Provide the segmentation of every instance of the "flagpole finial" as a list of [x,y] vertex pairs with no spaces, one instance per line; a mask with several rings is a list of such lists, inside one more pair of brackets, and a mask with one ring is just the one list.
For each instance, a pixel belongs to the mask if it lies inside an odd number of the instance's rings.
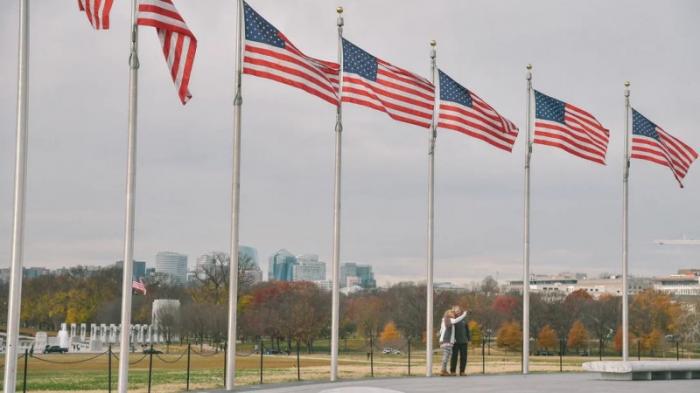
[[338,14],[342,14],[343,12],[343,8],[342,6],[338,6],[336,10],[336,11]]
[[436,40],[431,40],[430,43],[431,47],[435,47],[437,43],[436,44]]
[[625,81],[624,85],[626,86],[624,87],[629,87],[631,83],[629,81]]
[[531,71],[533,67],[532,68],[532,64],[528,64],[526,67],[528,71]]

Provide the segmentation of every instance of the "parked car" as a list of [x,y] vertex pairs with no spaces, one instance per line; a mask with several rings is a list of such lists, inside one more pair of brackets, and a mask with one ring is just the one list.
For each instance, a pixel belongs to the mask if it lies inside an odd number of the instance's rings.
[[55,353],[63,354],[68,352],[68,348],[63,348],[59,346],[54,345],[54,346],[47,345],[44,350],[43,352],[44,354]]
[[265,355],[283,355],[281,354],[289,355],[289,351],[280,351],[276,349],[269,348],[265,348]]
[[401,353],[401,351],[397,349],[393,348],[388,348],[388,347],[383,349],[382,353],[385,354],[400,355]]
[[537,350],[536,352],[535,350],[535,355],[538,356],[550,356],[554,355],[554,352],[547,350]]
[[147,348],[143,350],[143,354],[152,354],[156,355],[159,354],[163,354],[163,352],[159,350],[150,348]]

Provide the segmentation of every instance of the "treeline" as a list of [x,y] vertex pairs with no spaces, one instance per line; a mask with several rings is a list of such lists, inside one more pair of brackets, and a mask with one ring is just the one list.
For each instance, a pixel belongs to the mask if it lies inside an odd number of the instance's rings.
[[[273,342],[278,351],[289,348],[298,340],[308,351],[312,349],[315,340],[328,338],[330,334],[330,293],[309,282],[263,282],[252,286],[244,272],[250,261],[242,260],[239,276],[238,333],[242,341],[255,341],[262,337]],[[40,330],[57,331],[62,323],[119,323],[120,317],[121,269],[107,268],[91,273],[84,268],[73,268],[61,274],[24,280],[22,295],[22,327]],[[159,315],[168,336],[201,344],[222,345],[226,339],[228,312],[228,261],[223,257],[187,287],[174,285],[166,280],[149,280],[147,296],[133,295],[132,323],[151,323],[151,305],[153,300],[164,298],[181,300],[181,309],[172,315]],[[537,348],[555,350],[562,339],[570,350],[584,350],[593,342],[614,342],[617,349],[621,348],[621,298],[607,295],[594,299],[586,291],[576,291],[560,299],[547,299],[536,293],[531,294],[530,316],[532,337]],[[377,338],[381,341],[410,339],[416,342],[425,340],[426,291],[424,285],[401,283],[388,288],[362,292],[341,297],[340,338]],[[504,292],[492,278],[488,277],[479,285],[461,291],[437,291],[434,296],[434,326],[438,328],[443,312],[455,304],[469,311],[470,328],[476,341],[489,335],[500,347],[517,352],[521,346],[522,303],[520,294]],[[680,302],[668,295],[650,290],[631,297],[630,312],[630,339],[647,351],[656,351],[670,336],[682,342],[700,343],[700,317],[698,300]],[[0,298],[2,321],[6,320],[7,285]]]

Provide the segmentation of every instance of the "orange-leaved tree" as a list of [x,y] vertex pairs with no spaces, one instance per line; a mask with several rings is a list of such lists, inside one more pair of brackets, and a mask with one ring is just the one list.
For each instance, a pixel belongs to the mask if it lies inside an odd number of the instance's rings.
[[547,325],[543,326],[539,332],[537,342],[538,346],[545,349],[549,350],[555,348],[557,341],[557,337],[556,333],[548,323]]
[[589,336],[588,332],[581,321],[577,320],[573,323],[568,335],[567,344],[569,349],[573,349],[580,350],[584,346],[585,346]]
[[400,335],[396,326],[394,322],[390,320],[384,327],[380,335],[380,342],[385,345],[390,344],[397,344],[400,339]]
[[482,342],[482,329],[477,321],[472,320],[468,322],[468,327],[470,332],[471,340],[471,345],[475,347],[480,346]]
[[497,338],[496,342],[497,346],[503,348],[507,350],[516,351],[520,349],[522,345],[522,331],[518,322],[514,321],[504,322],[499,329],[497,333]]

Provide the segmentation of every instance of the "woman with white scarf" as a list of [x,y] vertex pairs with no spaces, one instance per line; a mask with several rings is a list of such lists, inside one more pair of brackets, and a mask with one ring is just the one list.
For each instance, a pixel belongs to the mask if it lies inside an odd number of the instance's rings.
[[440,376],[447,376],[451,375],[447,370],[447,365],[450,360],[452,353],[452,349],[455,342],[455,334],[453,325],[463,320],[466,316],[468,312],[464,311],[459,317],[455,317],[455,312],[451,309],[445,312],[442,319],[439,336],[440,347],[442,348],[443,352]]

